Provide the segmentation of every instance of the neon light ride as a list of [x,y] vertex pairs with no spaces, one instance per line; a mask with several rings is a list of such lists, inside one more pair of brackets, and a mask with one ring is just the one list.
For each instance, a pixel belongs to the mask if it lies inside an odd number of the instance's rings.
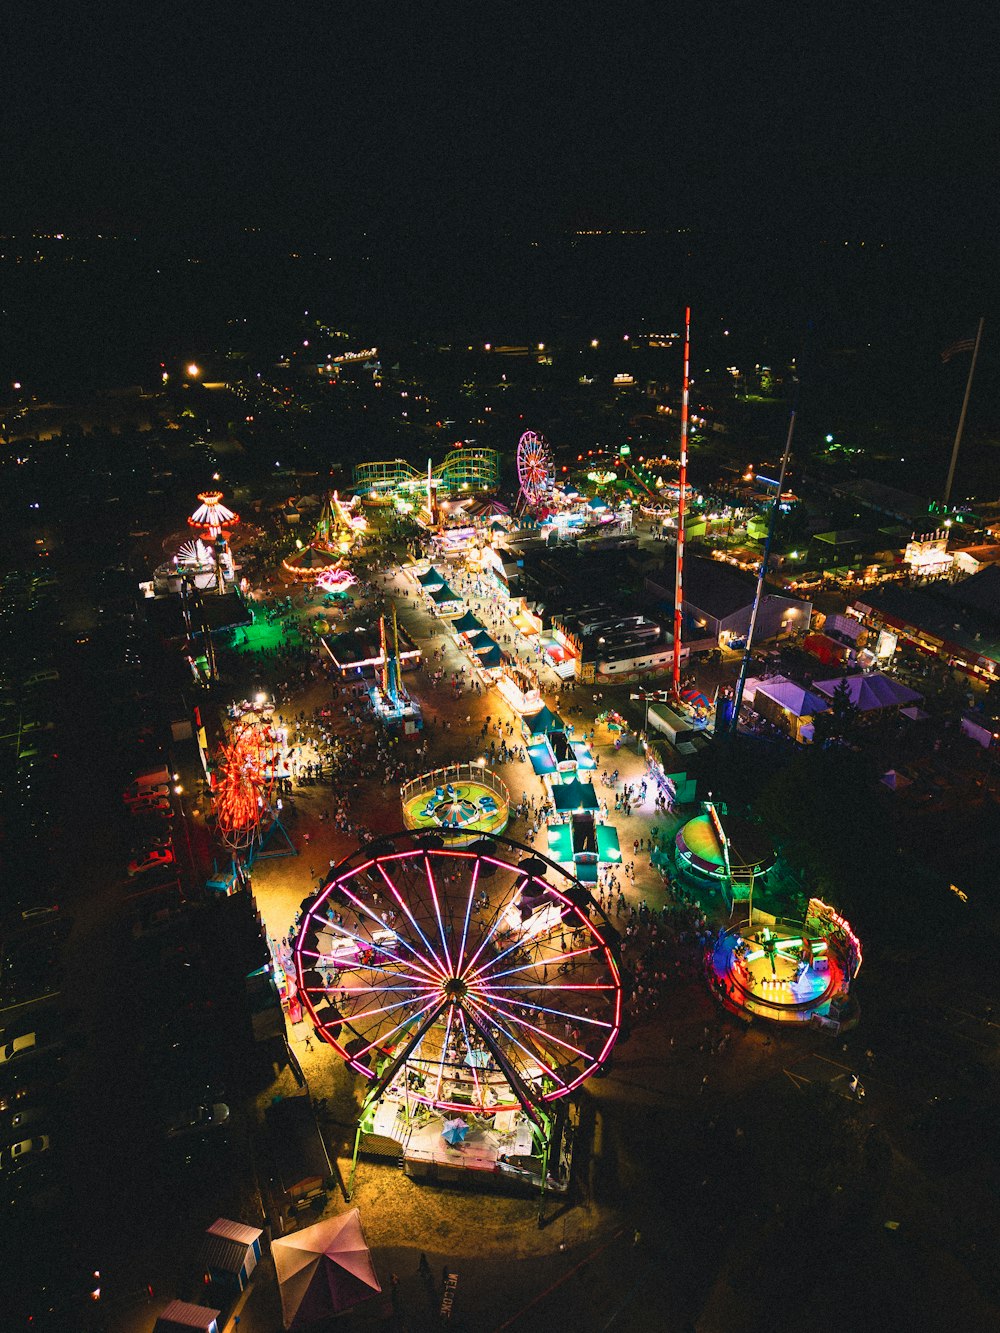
[[516,460],[518,480],[520,488],[519,504],[522,509],[534,509],[541,505],[552,488],[554,471],[553,457],[550,448],[542,436],[529,429],[523,433],[518,442]]
[[849,992],[862,964],[861,944],[847,922],[832,907],[813,897],[800,924],[768,918],[768,924],[746,923],[721,934],[707,955],[707,973],[724,1005],[732,1010],[783,1023],[807,1023],[816,1021],[840,1031],[857,1022],[858,1006]]
[[239,523],[239,516],[221,503],[223,493],[216,491],[199,493],[198,498],[201,503],[187,521],[190,526],[203,529],[208,540],[212,541]]
[[623,1006],[616,931],[586,890],[557,864],[507,839],[483,837],[470,846],[456,846],[444,831],[427,835],[402,833],[362,848],[337,866],[321,891],[305,903],[293,954],[297,994],[320,1035],[355,1071],[373,1082],[362,1110],[361,1126],[387,1102],[409,1123],[414,1112],[462,1114],[493,1125],[506,1113],[524,1113],[548,1155],[554,1104],[569,1095],[606,1062],[619,1034]]
[[248,711],[235,724],[227,741],[220,747],[212,783],[217,832],[225,845],[235,851],[248,852],[261,842],[266,822],[272,818],[272,809],[281,763],[280,738],[265,718]]

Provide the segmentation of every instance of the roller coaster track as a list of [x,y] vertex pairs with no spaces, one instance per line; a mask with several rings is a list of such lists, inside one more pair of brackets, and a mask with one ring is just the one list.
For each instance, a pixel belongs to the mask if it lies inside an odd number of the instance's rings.
[[[477,446],[467,446],[450,451],[440,463],[432,469],[432,479],[438,483],[438,490],[452,494],[466,490],[474,491],[495,489],[499,485],[500,467],[500,454],[495,450]],[[427,487],[427,473],[402,459],[364,462],[355,465],[353,475],[354,489],[361,494],[374,492],[380,496],[395,492],[416,494]]]

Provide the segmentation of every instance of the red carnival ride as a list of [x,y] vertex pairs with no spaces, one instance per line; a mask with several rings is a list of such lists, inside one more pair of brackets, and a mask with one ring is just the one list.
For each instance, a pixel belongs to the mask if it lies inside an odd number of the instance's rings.
[[243,713],[234,724],[226,741],[220,746],[212,782],[217,833],[226,846],[235,852],[251,853],[260,846],[276,822],[274,803],[282,764],[280,739],[267,717],[250,711]]

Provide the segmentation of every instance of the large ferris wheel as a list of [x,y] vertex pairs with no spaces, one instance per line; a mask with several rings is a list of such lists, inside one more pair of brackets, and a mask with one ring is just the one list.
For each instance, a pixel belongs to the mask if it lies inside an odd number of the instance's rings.
[[448,837],[401,834],[361,849],[339,865],[318,895],[306,901],[294,950],[295,978],[301,1001],[319,1033],[356,1071],[373,1082],[369,1103],[393,1085],[405,1086],[407,1098],[436,1112],[490,1115],[519,1108],[532,1115],[571,1093],[606,1061],[619,1033],[623,1009],[617,933],[587,890],[557,864],[507,839],[487,836],[467,847],[449,845]]
[[544,437],[534,431],[528,430],[522,434],[518,443],[516,461],[520,489],[519,498],[520,505],[526,509],[535,508],[542,502],[553,486],[554,468],[552,452]]

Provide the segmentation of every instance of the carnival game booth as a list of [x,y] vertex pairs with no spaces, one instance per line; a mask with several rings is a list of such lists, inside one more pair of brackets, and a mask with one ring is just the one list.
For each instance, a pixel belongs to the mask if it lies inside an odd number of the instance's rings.
[[452,632],[460,642],[474,643],[480,637],[487,634],[486,627],[470,610],[466,610],[463,615],[453,622],[451,628]]
[[[320,642],[342,679],[371,678],[381,672],[385,665],[385,646],[378,631],[368,627],[362,629],[321,636]],[[398,626],[395,635],[399,643],[398,660],[400,671],[415,669],[421,661],[421,651],[402,626]]]
[[433,613],[443,617],[459,614],[464,610],[464,604],[462,598],[451,589],[449,585],[446,583],[429,594],[429,599]]
[[575,776],[566,781],[557,782],[553,778],[548,784],[551,798],[556,813],[560,815],[573,815],[583,813],[596,813],[600,808],[600,799],[592,782],[580,782]]
[[545,739],[549,733],[556,731],[565,732],[573,730],[562,719],[544,704],[538,711],[532,714],[526,715],[521,718],[521,728],[522,736],[526,743],[530,745]]
[[560,822],[549,822],[547,826],[548,855],[561,863],[572,867],[574,873],[581,883],[597,884],[599,876],[599,868],[602,864],[616,866],[621,864],[622,856],[618,834],[614,826],[596,822],[595,814],[582,812]]
[[817,898],[811,898],[802,923],[761,916],[720,934],[706,955],[706,973],[720,1000],[731,1010],[776,1022],[813,1025],[840,1031],[857,1023],[858,1006],[850,990],[862,964],[861,944],[849,925],[835,910]]
[[527,753],[536,776],[545,778],[558,773],[561,779],[567,779],[580,774],[591,774],[597,768],[597,761],[587,742],[574,741],[566,731],[553,730],[541,738],[537,738],[527,746]]
[[444,587],[446,582],[445,577],[432,565],[426,571],[419,573],[411,570],[413,577],[422,590],[429,595]]
[[497,690],[516,713],[530,715],[537,714],[543,705],[536,675],[524,668],[513,656],[507,655],[497,679]]
[[452,765],[423,774],[405,783],[400,789],[404,826],[410,830],[447,830],[455,845],[464,845],[458,835],[465,833],[468,843],[485,834],[502,833],[508,823],[510,801],[509,790],[501,778],[482,764],[466,763]]
[[443,827],[382,837],[336,865],[320,892],[305,899],[293,952],[299,996],[317,1031],[370,1086],[363,1100],[349,1189],[361,1154],[396,1157],[409,1175],[430,1180],[476,1179],[485,1185],[504,1181],[562,1193],[568,1188],[575,1120],[568,1099],[608,1059],[623,1018],[618,934],[579,879],[557,863],[507,838],[481,835],[469,845],[464,829],[454,835]]
[[675,859],[678,869],[684,870],[703,883],[718,885],[731,900],[745,900],[757,885],[761,884],[776,862],[776,853],[772,841],[760,827],[727,813],[712,802],[706,802],[704,812],[685,823],[675,836]]

